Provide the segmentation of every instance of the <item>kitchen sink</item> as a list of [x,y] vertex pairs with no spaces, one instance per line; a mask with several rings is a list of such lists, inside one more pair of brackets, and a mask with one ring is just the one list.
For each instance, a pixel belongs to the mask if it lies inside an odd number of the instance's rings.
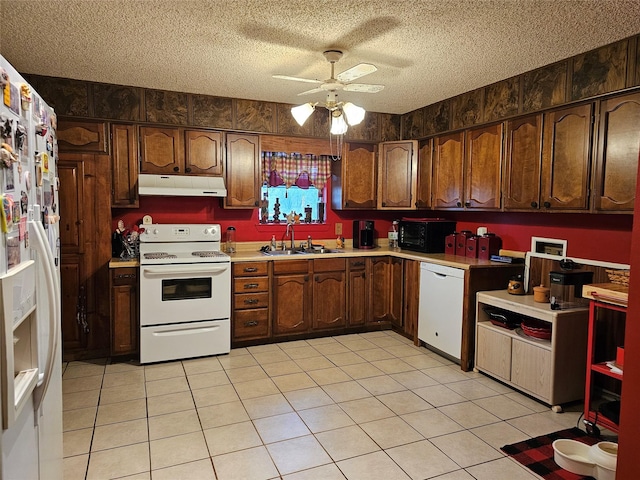
[[315,248],[311,249],[290,249],[270,251],[262,251],[263,255],[270,256],[297,255],[300,254],[319,254],[336,253],[339,251],[326,248]]

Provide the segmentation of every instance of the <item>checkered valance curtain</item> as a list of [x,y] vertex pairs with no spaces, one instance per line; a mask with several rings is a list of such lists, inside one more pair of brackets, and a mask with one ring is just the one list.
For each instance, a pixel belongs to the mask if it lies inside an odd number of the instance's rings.
[[321,190],[331,175],[331,156],[294,153],[274,152],[262,152],[262,169],[263,183],[267,183],[270,186],[275,186],[284,185],[288,188],[295,185],[301,188],[308,188],[312,185]]

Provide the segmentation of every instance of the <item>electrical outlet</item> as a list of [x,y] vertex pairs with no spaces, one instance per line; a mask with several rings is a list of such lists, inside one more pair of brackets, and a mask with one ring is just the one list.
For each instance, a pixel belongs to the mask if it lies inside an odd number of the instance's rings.
[[337,235],[341,235],[342,233],[342,223],[336,223],[335,226],[335,234]]

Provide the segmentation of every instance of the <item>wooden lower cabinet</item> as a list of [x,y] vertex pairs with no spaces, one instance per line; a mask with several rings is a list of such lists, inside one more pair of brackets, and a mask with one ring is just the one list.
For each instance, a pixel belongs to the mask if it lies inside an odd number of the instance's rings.
[[371,276],[369,297],[371,308],[369,323],[389,322],[398,328],[402,328],[403,288],[402,284],[403,270],[403,259],[387,256],[370,258],[370,268]]
[[420,261],[405,259],[403,266],[403,299],[408,299],[404,302],[403,309],[403,325],[405,334],[414,339],[414,343],[418,343],[417,335],[418,325],[418,314],[420,287]]
[[274,336],[288,335],[309,332],[311,324],[311,286],[308,260],[293,260],[289,261],[274,261],[271,294],[272,320]]
[[269,320],[269,262],[241,262],[233,264],[232,297],[232,341],[252,340],[269,338],[271,332]]
[[139,349],[139,333],[140,329],[139,316],[139,297],[138,268],[133,267],[111,269],[110,281],[111,285],[111,355],[113,356],[138,353]]
[[335,328],[346,326],[346,262],[344,258],[335,258],[331,259],[319,259],[313,260],[313,317],[312,328],[315,330]]

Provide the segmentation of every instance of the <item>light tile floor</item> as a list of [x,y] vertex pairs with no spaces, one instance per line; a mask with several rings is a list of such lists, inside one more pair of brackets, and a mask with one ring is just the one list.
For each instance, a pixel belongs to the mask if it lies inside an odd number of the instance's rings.
[[67,363],[63,375],[65,480],[123,478],[131,479],[292,480],[392,480],[397,479],[484,480],[511,480],[539,478],[498,450],[503,445],[574,426],[579,419],[581,405],[561,414],[481,374],[461,371],[459,366],[424,348],[417,348],[407,339],[390,331],[384,331],[234,349],[227,355],[143,366],[133,363],[112,363],[108,360]]

